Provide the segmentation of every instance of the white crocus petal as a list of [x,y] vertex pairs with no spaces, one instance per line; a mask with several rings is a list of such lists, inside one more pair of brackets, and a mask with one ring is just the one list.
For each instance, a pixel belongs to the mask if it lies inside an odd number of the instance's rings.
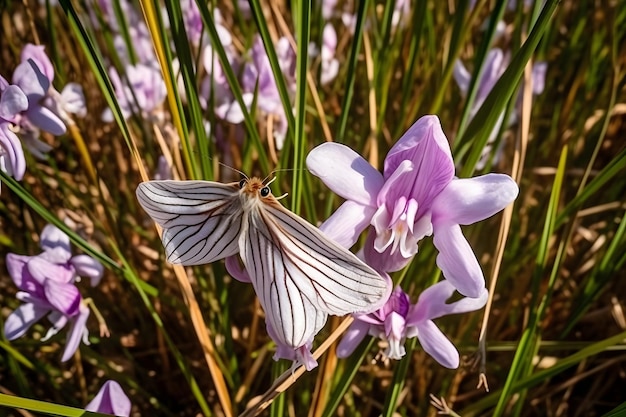
[[428,320],[416,326],[418,327],[418,338],[423,350],[435,359],[441,365],[451,369],[456,369],[459,365],[459,354],[455,347],[432,321]]
[[25,334],[29,327],[43,317],[49,310],[48,308],[38,306],[32,303],[25,304],[22,304],[11,313],[6,320],[4,326],[4,332],[7,340],[13,340],[18,338]]
[[86,102],[82,87],[76,83],[68,83],[63,89],[61,93],[61,99],[63,104],[63,108],[66,112],[70,113],[75,114],[80,117],[85,117],[87,113]]
[[433,223],[446,222],[467,225],[483,220],[502,210],[516,198],[519,192],[518,186],[508,175],[500,174],[488,174],[482,176],[464,179],[454,179],[448,185],[435,199],[432,206],[433,218]]
[[383,175],[372,167],[367,161],[354,151],[345,145],[329,142],[318,146],[311,151],[307,157],[306,161],[309,171],[321,179],[328,188],[343,198],[354,201],[363,205],[374,206],[378,194],[384,183]]
[[319,227],[325,235],[338,243],[345,248],[350,248],[357,241],[360,234],[364,230],[369,226],[370,220],[375,212],[375,208],[361,205],[352,201],[346,201]]
[[436,263],[442,271],[445,278],[449,280],[462,295],[475,298],[480,297],[485,286],[485,280],[479,264],[475,256],[471,247],[463,235],[459,225],[445,223],[447,224],[435,224],[433,242],[439,253],[436,259]]

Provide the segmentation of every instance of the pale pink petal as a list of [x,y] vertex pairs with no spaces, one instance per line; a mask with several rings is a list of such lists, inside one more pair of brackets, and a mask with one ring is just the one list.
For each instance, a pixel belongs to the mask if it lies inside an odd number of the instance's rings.
[[369,230],[363,249],[363,253],[366,263],[379,272],[393,272],[398,271],[406,266],[414,257],[404,257],[401,252],[402,251],[397,250],[392,253],[393,247],[392,245],[388,245],[382,252],[378,252],[375,246],[375,241],[377,236],[374,228],[373,227]]
[[100,413],[129,417],[131,410],[131,402],[119,384],[116,381],[110,380],[105,382],[95,397],[85,408],[86,411],[96,412]]
[[104,269],[103,265],[98,261],[90,256],[82,254],[83,255],[78,255],[71,258],[70,262],[74,267],[78,276],[90,278],[91,287],[95,287],[100,281],[103,275]]
[[449,281],[443,280],[425,289],[420,295],[417,303],[413,307],[408,315],[407,320],[408,325],[414,324],[422,321],[434,319],[448,315],[475,311],[483,307],[486,303],[488,296],[488,292],[486,288],[483,289],[479,297],[475,298],[466,297],[448,304],[447,301],[454,293],[456,289]]
[[432,218],[433,224],[440,222],[453,223],[465,225],[471,224],[485,219],[504,209],[508,205],[515,200],[519,191],[517,184],[508,175],[500,174],[488,174],[478,177],[452,180],[444,190],[436,197],[432,207]]
[[45,47],[41,45],[27,44],[22,48],[20,60],[23,62],[30,60],[34,61],[34,62],[50,82],[52,82],[54,78],[54,68],[49,58],[45,52]]
[[362,231],[368,227],[371,219],[375,211],[375,208],[350,201],[345,201],[319,228],[330,238],[346,248],[350,248],[358,239]]
[[437,265],[442,271],[445,278],[463,295],[474,298],[480,297],[485,286],[485,281],[482,271],[471,247],[463,235],[459,225],[446,223],[435,225],[433,242],[435,246],[439,251],[436,261]]
[[74,268],[66,263],[58,264],[51,262],[45,258],[44,253],[34,257],[29,261],[27,266],[30,273],[41,285],[47,280],[49,280],[64,284],[73,282],[75,278]]
[[44,293],[48,302],[55,308],[62,313],[68,316],[77,315],[82,298],[79,291],[73,284],[62,283],[47,279],[44,284]]
[[308,154],[306,161],[309,171],[321,179],[327,187],[337,194],[344,198],[366,206],[374,206],[378,194],[384,183],[383,176],[363,158],[347,146],[336,143],[329,142],[319,145]]
[[4,331],[5,335],[8,340],[13,340],[22,336],[30,327],[33,324],[43,317],[50,309],[30,303],[19,305],[7,318],[4,325]]
[[87,332],[86,323],[90,313],[89,308],[82,304],[79,304],[79,313],[72,319],[70,328],[67,335],[66,344],[61,361],[64,362],[70,359],[77,349],[81,341],[88,342],[86,338],[88,334]]
[[459,365],[459,354],[455,347],[432,321],[426,321],[418,325],[418,338],[423,350],[435,359],[441,365],[451,369],[456,369]]
[[336,353],[338,358],[345,358],[351,355],[368,333],[370,325],[359,320],[355,320],[344,334],[341,340],[337,346]]
[[7,172],[17,180],[20,181],[23,177],[25,172],[26,166],[25,158],[22,145],[18,137],[9,127],[9,123],[0,123],[0,155],[2,155],[8,159]]
[[237,280],[241,282],[247,283],[251,283],[251,279],[249,275],[241,263],[238,255],[233,255],[225,258],[225,265],[226,269],[231,276]]

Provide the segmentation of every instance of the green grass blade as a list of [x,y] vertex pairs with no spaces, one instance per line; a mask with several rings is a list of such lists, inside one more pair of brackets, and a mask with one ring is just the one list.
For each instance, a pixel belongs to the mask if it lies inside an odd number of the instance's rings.
[[405,345],[406,353],[404,357],[399,362],[395,370],[394,375],[388,395],[387,395],[383,409],[383,417],[393,417],[396,413],[395,411],[397,407],[400,394],[405,384],[406,378],[410,363],[412,360],[412,353],[417,343],[417,338],[414,337],[406,341]]
[[110,416],[106,414],[91,412],[80,409],[42,401],[18,397],[4,394],[0,394],[0,406],[4,406],[13,408],[20,409],[43,413],[50,415],[73,417],[96,416]]
[[360,54],[363,38],[363,27],[365,23],[365,18],[370,4],[370,0],[358,1],[358,9],[356,15],[356,20],[354,37],[347,66],[346,80],[344,86],[344,95],[342,101],[340,118],[338,123],[339,127],[335,139],[338,142],[344,142],[345,138],[347,123],[350,112],[350,108],[354,97],[354,86],[356,78],[356,69],[359,52]]
[[308,46],[310,38],[310,28],[311,4],[310,0],[299,0],[295,2],[296,8],[296,29],[297,49],[296,72],[295,125],[293,152],[293,174],[291,204],[291,210],[297,214],[300,210],[304,185],[303,176],[303,171],[305,167],[305,153],[307,144],[305,136],[306,110],[307,77],[308,69]]
[[[531,314],[526,328],[523,333],[506,381],[494,412],[493,416],[500,416],[504,414],[507,405],[513,393],[513,385],[529,372],[532,359],[536,351],[540,329],[539,324],[543,316],[543,312],[550,294],[548,290],[537,309],[531,308]],[[554,231],[556,217],[559,204],[561,188],[565,174],[568,147],[566,145],[562,150],[560,160],[552,187],[552,191],[537,255],[535,267],[532,280],[533,284],[531,291],[533,298],[531,306],[535,305],[540,292],[540,284],[547,268],[550,243],[550,239]],[[557,256],[550,281],[552,285],[556,276],[557,267],[560,263]],[[558,251],[564,251],[563,246]]]
[[525,67],[538,45],[551,20],[552,15],[558,4],[558,0],[547,0],[536,24],[532,29],[526,41],[514,56],[509,66],[497,82],[464,132],[457,140],[460,146],[470,139],[476,137],[472,144],[472,149],[460,172],[459,177],[467,177],[471,175],[491,132],[496,124],[501,110],[505,108],[506,104],[511,98],[516,90],[523,73]]

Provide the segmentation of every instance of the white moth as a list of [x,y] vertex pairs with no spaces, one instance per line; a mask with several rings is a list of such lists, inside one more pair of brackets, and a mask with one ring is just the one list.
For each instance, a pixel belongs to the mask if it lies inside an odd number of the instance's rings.
[[324,235],[320,230],[282,206],[272,194],[270,188],[257,177],[227,184],[207,181],[151,181],[138,184],[137,195],[140,204],[156,223],[163,227],[162,239],[168,261],[175,264],[190,265],[206,264],[239,253],[264,310],[268,321],[279,341],[295,350],[310,342],[326,321],[327,314],[340,315],[359,312],[368,313],[380,309],[389,297],[391,284],[349,251]]

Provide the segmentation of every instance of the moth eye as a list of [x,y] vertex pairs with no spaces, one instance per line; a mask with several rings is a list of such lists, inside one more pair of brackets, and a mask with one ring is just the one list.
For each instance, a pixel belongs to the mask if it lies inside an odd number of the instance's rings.
[[246,179],[242,179],[239,183],[240,189],[243,189],[245,186],[247,182],[247,180]]
[[266,197],[271,194],[271,191],[269,187],[265,186],[260,191],[261,198],[262,197]]

